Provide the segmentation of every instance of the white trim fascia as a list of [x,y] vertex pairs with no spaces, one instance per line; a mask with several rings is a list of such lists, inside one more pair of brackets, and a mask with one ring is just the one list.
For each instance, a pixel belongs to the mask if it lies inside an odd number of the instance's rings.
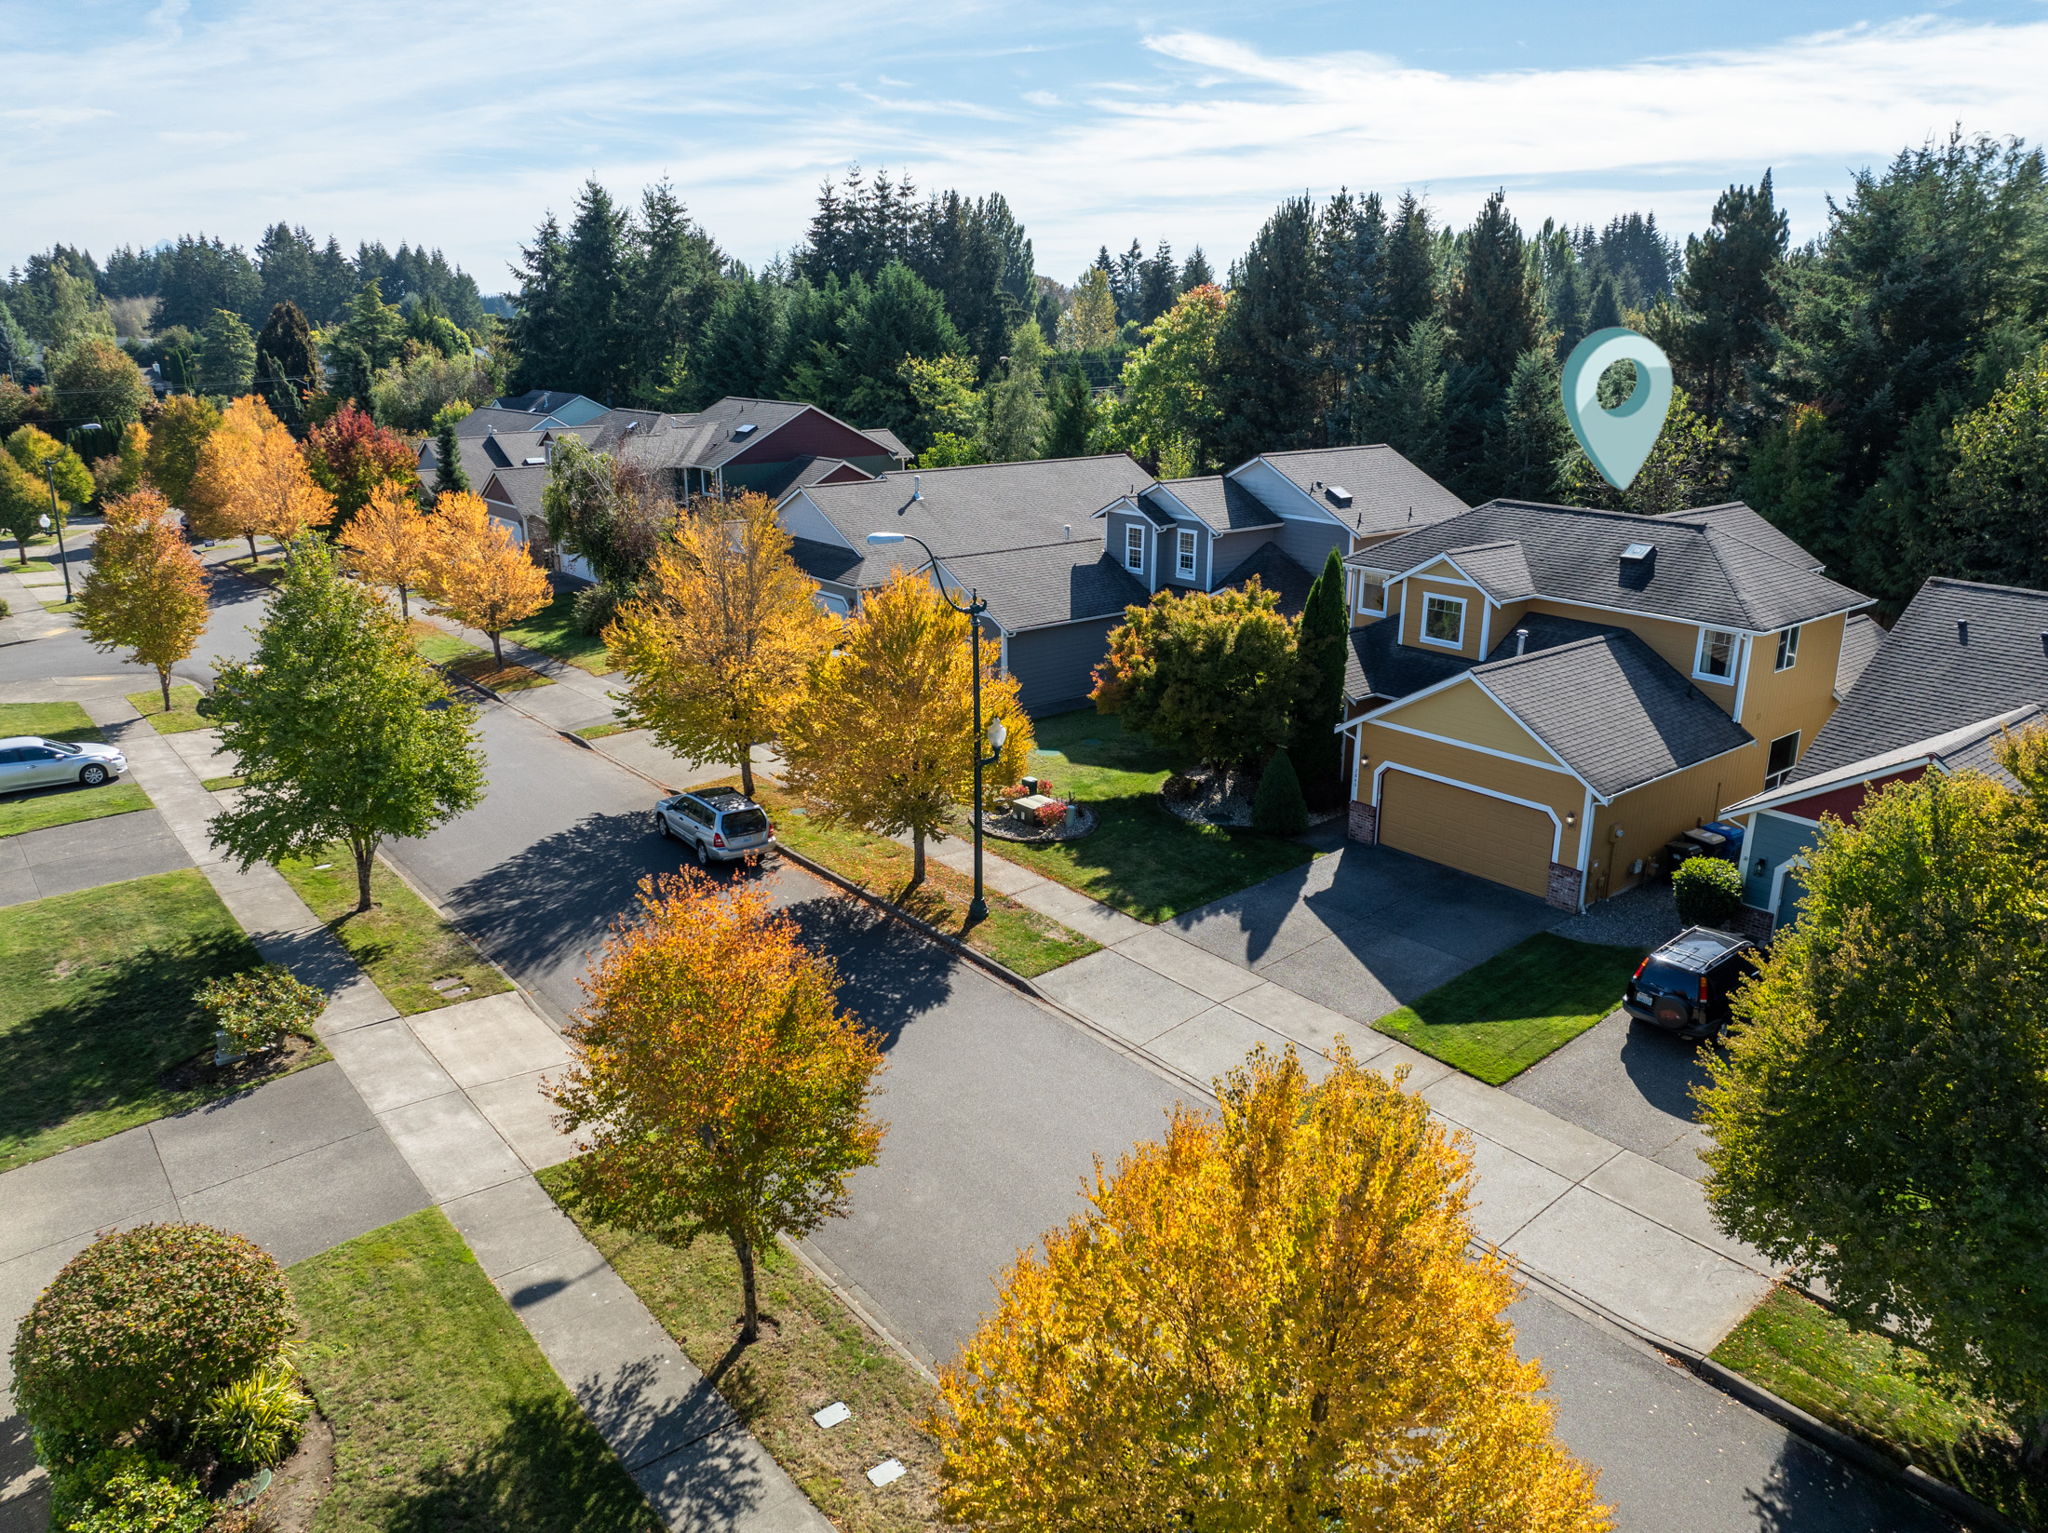
[[1274,506],[1266,506],[1275,516],[1289,520],[1306,520],[1327,522],[1350,530],[1349,524],[1343,522],[1334,511],[1318,502],[1313,495],[1299,486],[1283,471],[1266,459],[1265,454],[1259,454],[1221,475],[1226,479],[1234,479],[1256,464],[1261,465],[1277,477],[1315,513],[1311,516],[1293,515]]
[[1470,679],[1471,671],[1462,671],[1439,682],[1386,703],[1357,717],[1349,722],[1354,724],[1376,719],[1419,700],[1435,695]]
[[1753,823],[1759,817],[1772,817],[1805,827],[1818,828],[1822,822],[1818,819],[1793,814],[1781,809],[1770,808],[1753,811],[1746,817]]
[[1431,556],[1418,564],[1397,573],[1391,578],[1401,581],[1420,575],[1432,565],[1440,562],[1447,562],[1463,576],[1462,580],[1452,580],[1447,577],[1438,576],[1428,577],[1452,584],[1463,585],[1479,592],[1486,601],[1499,605],[1479,580],[1475,577],[1448,551]]
[[[1747,647],[1747,634],[1742,630],[1707,624],[1697,626],[1695,649],[1689,680],[1734,687],[1740,696],[1741,684],[1746,675]],[[1708,634],[1725,634],[1731,637],[1730,675],[1718,676],[1703,672],[1701,668]]]
[[1607,802],[1611,804],[1638,790],[1735,753],[1760,744],[1753,736],[1749,741],[1712,755],[1619,790]]
[[1127,508],[1130,514],[1143,516],[1143,511],[1137,508],[1135,497],[1127,494],[1119,497],[1090,514],[1089,520],[1102,518],[1113,512]]
[[[1467,598],[1447,595],[1439,592],[1423,592],[1421,609],[1418,613],[1417,643],[1462,653],[1469,613],[1469,602]],[[1460,610],[1459,636],[1455,642],[1429,638],[1427,631],[1429,604],[1431,600],[1456,603]]]
[[1548,770],[1570,776],[1585,786],[1583,779],[1568,766],[1481,745],[1457,738],[1419,729],[1385,720],[1378,720],[1380,727],[1543,770]]
[[[1197,531],[1194,527],[1176,525],[1175,530],[1174,565],[1174,578],[1196,582],[1200,581],[1201,545]],[[1184,550],[1187,554],[1188,569],[1182,573],[1182,556]]]
[[810,497],[807,487],[793,493],[777,505],[778,519],[780,513],[801,502],[825,524],[847,550],[865,555],[861,547],[853,543],[833,519],[817,502]]
[[1585,794],[1577,868],[1582,876],[1580,901],[1582,910],[1584,905],[1585,883],[1590,871],[1589,857],[1594,815],[1595,796],[1589,786]]
[[[1121,548],[1117,552],[1116,557],[1120,568],[1151,588],[1145,569],[1149,563],[1149,552],[1144,545],[1151,540],[1145,535],[1152,530],[1149,526],[1131,525],[1124,528]],[[1134,567],[1130,560],[1131,537],[1134,532],[1140,535],[1140,559]]]
[[1495,799],[1538,810],[1550,820],[1553,828],[1553,839],[1549,861],[1557,864],[1561,848],[1562,820],[1551,806],[1461,780],[1442,776],[1396,762],[1382,762],[1375,768],[1373,805],[1377,813],[1382,804],[1383,780],[1386,771],[1395,770]]
[[1746,698],[1747,681],[1755,658],[1753,641],[1749,636],[1738,639],[1741,660],[1736,683],[1732,717],[1737,724],[1742,724]]
[[[1927,752],[1902,760],[1881,760],[1881,764],[1851,775],[1842,775],[1853,771],[1853,767],[1765,790],[1729,808],[1725,813],[1785,813],[1777,805],[1870,782],[1880,777],[1898,774],[1915,768],[1940,769],[1941,764],[1936,754]],[[1789,816],[1803,821],[1807,817]]]
[[[1498,707],[1502,713],[1512,719],[1550,756],[1556,767],[1572,776],[1590,791],[1594,791],[1590,783],[1579,773],[1524,720],[1518,714],[1487,686],[1482,678],[1467,673],[1474,685]],[[1609,801],[1603,797],[1601,801],[1603,805]]]

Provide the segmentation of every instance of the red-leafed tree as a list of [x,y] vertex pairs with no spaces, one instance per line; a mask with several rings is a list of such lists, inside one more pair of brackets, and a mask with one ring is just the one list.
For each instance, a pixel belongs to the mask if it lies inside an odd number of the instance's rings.
[[340,517],[345,521],[366,505],[379,485],[390,483],[411,487],[418,484],[417,459],[413,449],[397,434],[375,423],[367,413],[350,403],[308,433],[304,449],[308,468],[314,480],[334,496]]

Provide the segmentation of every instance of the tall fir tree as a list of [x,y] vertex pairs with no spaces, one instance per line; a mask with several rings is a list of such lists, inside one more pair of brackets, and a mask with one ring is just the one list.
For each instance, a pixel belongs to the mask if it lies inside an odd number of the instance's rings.
[[1490,428],[1486,444],[1485,480],[1489,496],[1552,502],[1558,497],[1560,466],[1572,448],[1572,436],[1562,411],[1558,363],[1549,348],[1537,347],[1525,352],[1515,365],[1499,415]]
[[1786,311],[1784,296],[1790,221],[1775,204],[1771,173],[1767,170],[1757,187],[1730,186],[1716,201],[1709,230],[1687,241],[1683,273],[1676,287],[1670,325],[1660,337],[1678,376],[1704,414],[1743,434],[1757,423],[1752,379],[1770,361]]
[[538,227],[533,243],[522,248],[520,263],[513,269],[519,284],[512,333],[519,359],[514,383],[521,388],[561,387],[567,362],[567,247],[557,218],[550,212]]
[[1198,245],[1191,250],[1181,268],[1178,280],[1179,291],[1185,292],[1195,287],[1215,284],[1215,275],[1211,264],[1202,248]]
[[564,246],[564,290],[562,303],[564,376],[552,381],[553,387],[579,392],[610,406],[632,403],[634,335],[627,297],[636,276],[627,215],[617,207],[608,191],[593,178],[582,187]]
[[788,323],[786,293],[780,285],[765,279],[757,280],[743,268],[736,268],[732,276],[718,285],[699,340],[692,370],[693,396],[699,406],[725,396],[766,397],[775,393]]
[[1231,299],[1217,345],[1217,403],[1221,417],[1217,446],[1225,464],[1243,461],[1261,452],[1311,444],[1319,434],[1320,339],[1317,306],[1320,285],[1316,252],[1316,218],[1309,197],[1288,198],[1264,225],[1234,272]]
[[1446,477],[1449,453],[1447,408],[1448,370],[1446,343],[1442,324],[1433,317],[1418,320],[1390,353],[1384,371],[1374,385],[1370,437],[1395,448],[1425,472],[1440,479]]
[[1068,360],[1053,374],[1043,455],[1048,458],[1068,458],[1088,455],[1093,449],[1099,412],[1093,388],[1079,360]]
[[666,179],[645,190],[634,236],[638,256],[632,263],[627,315],[633,350],[629,403],[674,408],[687,394],[691,352],[699,340],[716,295],[723,256],[715,242],[697,225]]
[[1383,207],[1376,193],[1357,198],[1343,190],[1325,207],[1319,232],[1320,258],[1319,339],[1327,362],[1324,439],[1334,446],[1360,442],[1370,411],[1370,380],[1377,370],[1387,339],[1387,226]]
[[1440,291],[1435,231],[1427,209],[1412,193],[1403,193],[1389,228],[1385,297],[1385,322],[1391,363],[1391,349],[1409,336],[1418,322],[1439,316]]
[[1450,400],[1449,444],[1452,488],[1470,502],[1484,501],[1499,492],[1488,481],[1486,438],[1497,430],[1509,385],[1520,357],[1544,341],[1542,306],[1526,262],[1524,236],[1506,206],[1504,191],[1491,194],[1463,238],[1463,265],[1451,291],[1446,314],[1454,364]]

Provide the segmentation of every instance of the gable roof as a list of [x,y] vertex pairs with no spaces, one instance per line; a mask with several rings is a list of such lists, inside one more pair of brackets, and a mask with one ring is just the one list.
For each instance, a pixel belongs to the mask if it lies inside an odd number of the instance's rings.
[[[1399,699],[1448,680],[1483,662],[1455,654],[1400,644],[1398,619],[1387,619],[1351,629],[1346,672],[1346,698],[1353,703],[1369,698]],[[1483,660],[1490,661],[1556,647],[1614,631],[1611,627],[1534,611],[1525,616],[1515,631],[1503,635]]]
[[[1339,521],[1365,536],[1436,524],[1460,515],[1468,509],[1463,501],[1389,445],[1373,444],[1343,447],[1298,449],[1261,454],[1251,462],[1264,462]],[[1334,488],[1350,492],[1351,506],[1338,506],[1328,492]]]
[[[481,494],[485,482],[493,473],[507,469],[530,468],[525,459],[546,456],[544,431],[529,430],[456,438],[457,459],[474,492]],[[428,436],[421,444],[418,457],[422,479],[429,481],[438,470],[439,457],[436,439]]]
[[[1519,543],[1536,593],[1554,599],[1760,633],[1868,605],[1869,599],[1805,566],[1782,559],[1717,526],[1679,514],[1651,517],[1521,501],[1496,500],[1459,516],[1353,554],[1347,563],[1397,575],[1451,550],[1508,542]],[[1649,543],[1656,551],[1649,574],[1622,573],[1620,553],[1633,543]]]
[[1281,525],[1281,518],[1240,483],[1219,475],[1159,481],[1139,496],[1141,503],[1152,500],[1156,490],[1162,489],[1214,531],[1221,532]]
[[1704,524],[1738,539],[1774,557],[1817,571],[1824,570],[1824,564],[1753,508],[1739,501],[1666,514],[1677,519]]
[[494,402],[496,408],[536,415],[559,416],[565,424],[582,424],[606,413],[606,406],[587,396],[571,392],[534,389],[516,396],[504,397]]
[[[896,531],[922,538],[943,559],[1063,543],[1088,544],[1101,553],[1101,536],[1091,517],[1096,509],[1124,494],[1144,474],[1127,455],[1119,454],[1084,458],[1029,461],[891,473],[859,483],[813,485],[799,492],[863,558],[863,566],[838,578],[860,585],[878,584],[907,559],[898,548],[870,548],[864,540],[871,531]],[[911,544],[907,563],[921,563],[923,556]]]
[[565,424],[552,416],[538,416],[530,412],[488,406],[475,409],[455,423],[454,431],[458,439],[485,436],[492,433],[507,434],[524,434]]
[[2048,718],[2048,704],[2021,706],[2001,714],[1858,761],[1769,789],[1729,807],[1724,813],[1730,816],[1793,804],[1843,788],[1925,765],[1951,771],[1979,770],[2012,786],[2018,786],[1997,760],[1996,746],[2004,733],[2038,725]]
[[881,427],[853,428],[885,449],[888,454],[906,463],[914,456],[898,436],[889,429]]
[[1281,612],[1297,617],[1304,608],[1314,576],[1275,542],[1266,542],[1215,584],[1217,588],[1240,587],[1256,576],[1264,588],[1277,593]]
[[989,617],[1010,633],[1041,626],[1097,617],[1120,616],[1128,606],[1145,604],[1149,595],[1143,586],[1106,553],[1099,539],[1078,540],[941,559],[950,585],[973,588],[988,605]]
[[[1879,645],[1862,674],[1802,758],[1792,780],[1797,782],[2007,711],[2048,699],[2048,592],[1935,577],[1926,582]],[[1968,624],[1967,643],[1958,632],[1958,623]]]
[[494,482],[501,490],[504,502],[511,504],[524,519],[538,528],[546,524],[543,497],[549,471],[543,467],[499,468],[471,481],[473,489],[478,495],[488,497],[487,492]]
[[1502,541],[1448,550],[1448,555],[1499,604],[1528,598],[1536,594],[1536,587],[1522,546],[1519,542]]

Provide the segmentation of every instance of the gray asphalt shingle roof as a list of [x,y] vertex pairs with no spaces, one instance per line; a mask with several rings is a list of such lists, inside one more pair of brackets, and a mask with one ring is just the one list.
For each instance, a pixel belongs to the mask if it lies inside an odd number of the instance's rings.
[[487,406],[473,410],[455,424],[455,433],[458,439],[484,436],[492,432],[503,434],[528,433],[558,424],[552,417],[538,416],[530,412]]
[[[2048,698],[2048,592],[1939,578],[1928,579],[1882,642],[1863,672],[1800,761],[1793,780],[1805,779]],[[1967,623],[1967,640],[1959,634],[1958,623]]]
[[1846,619],[1833,690],[1838,700],[1846,697],[1860,678],[1884,638],[1885,630],[1868,613],[1855,613]]
[[[1517,501],[1494,501],[1464,514],[1353,554],[1348,563],[1401,574],[1455,548],[1518,541],[1537,593],[1554,599],[1757,632],[1763,632],[1868,604],[1868,599],[1803,565],[1783,559],[1722,528],[1681,514],[1651,517]],[[1620,553],[1633,543],[1649,543],[1656,551],[1648,574],[1622,571]]]
[[1449,550],[1450,556],[1497,601],[1503,603],[1526,599],[1536,594],[1536,587],[1522,545],[1516,542],[1497,542]]
[[1099,538],[942,559],[949,581],[975,589],[988,604],[989,616],[1011,633],[1039,626],[1088,618],[1120,615],[1126,607],[1144,604],[1149,598],[1145,588],[1105,552]]
[[[1389,445],[1368,445],[1262,453],[1261,458],[1336,517],[1365,535],[1429,526],[1460,515],[1468,509],[1464,502]],[[1338,507],[1327,494],[1333,486],[1349,492],[1353,501],[1349,507]]]
[[1304,608],[1314,576],[1274,542],[1263,545],[1241,562],[1216,584],[1220,587],[1240,587],[1256,576],[1264,588],[1279,594],[1281,611],[1291,616],[1298,616]]
[[1730,502],[1669,514],[1675,519],[1704,524],[1741,540],[1774,557],[1815,570],[1824,568],[1820,561],[1761,514],[1743,502]]
[[[1353,703],[1371,697],[1398,699],[1452,677],[1481,663],[1439,650],[1427,650],[1399,643],[1399,617],[1389,617],[1352,630],[1346,677],[1346,697]],[[1516,631],[1528,635],[1522,652],[1531,653],[1616,631],[1607,625],[1595,624],[1544,613],[1529,613],[1514,631],[1503,635],[1484,659],[1491,662],[1517,653]]]
[[[1160,487],[1212,529],[1219,532],[1281,525],[1281,519],[1241,484],[1220,475],[1161,481]],[[1142,499],[1154,498],[1148,492]]]
[[1632,633],[1616,629],[1558,647],[1490,661],[1472,669],[1471,678],[1481,684],[1599,794],[1606,798],[1752,742],[1753,737]]

